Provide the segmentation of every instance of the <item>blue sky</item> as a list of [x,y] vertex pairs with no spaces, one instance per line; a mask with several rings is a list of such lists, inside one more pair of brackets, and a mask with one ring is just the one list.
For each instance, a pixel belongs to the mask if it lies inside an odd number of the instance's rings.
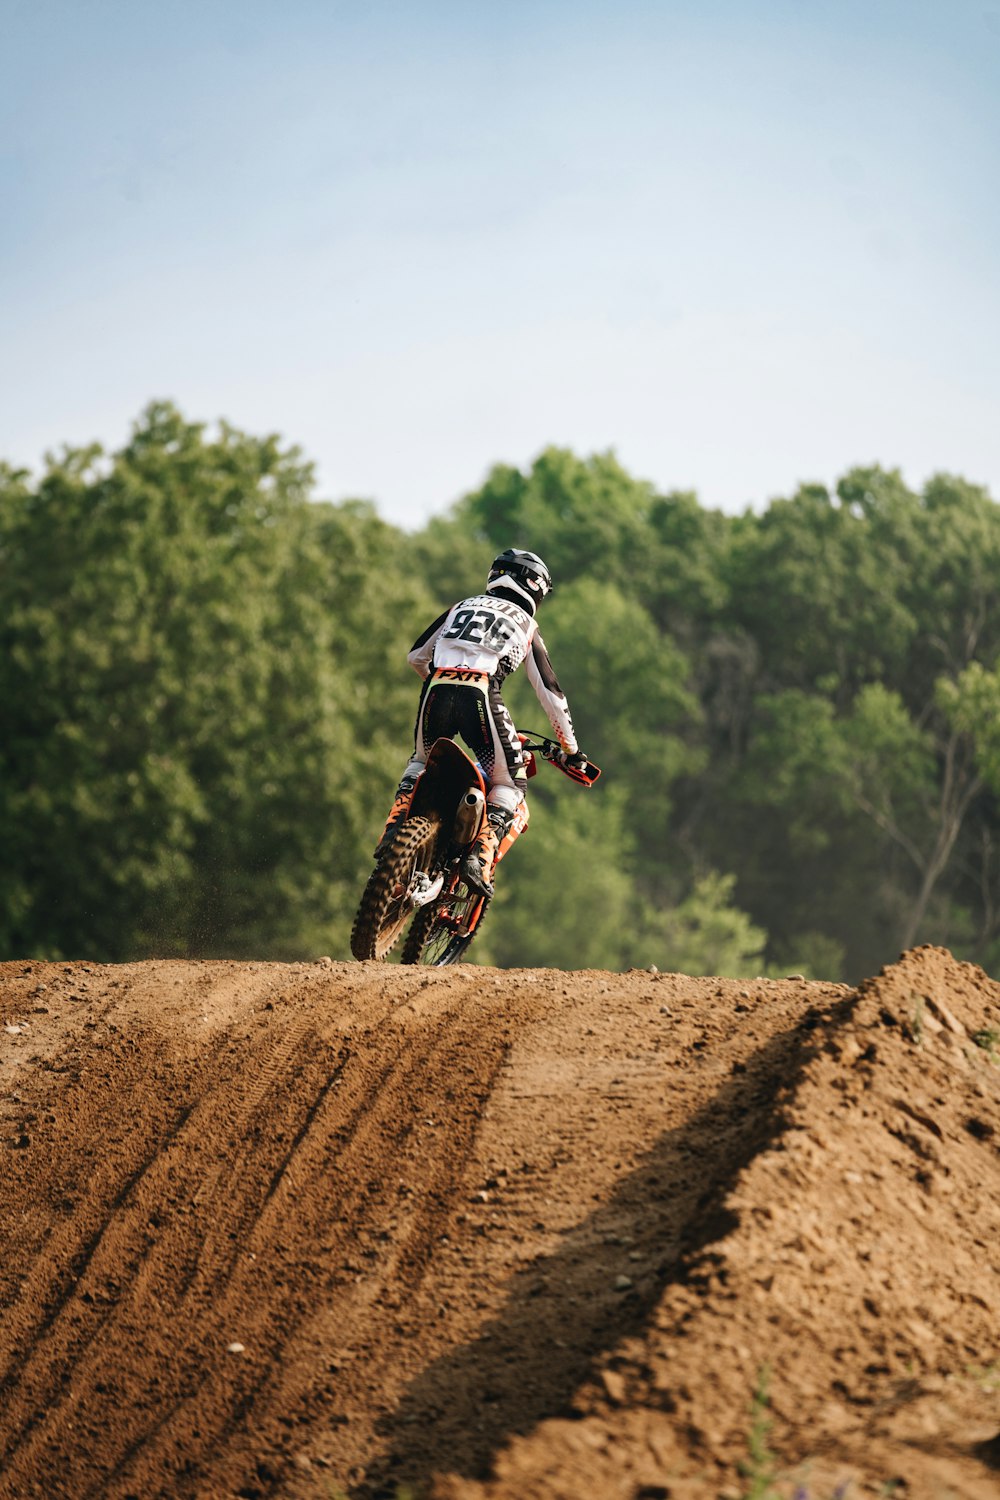
[[118,447],[147,400],[170,396],[190,417],[283,434],[316,462],[321,496],[373,498],[386,518],[413,527],[479,483],[494,461],[525,465],[550,442],[584,453],[614,448],[627,469],[662,489],[695,488],[705,503],[736,510],[864,462],[898,465],[913,485],[944,468],[1000,490],[1000,0],[619,0],[616,4],[574,0],[366,0],[164,0],[0,0],[0,457],[37,469],[45,449],[94,440]]

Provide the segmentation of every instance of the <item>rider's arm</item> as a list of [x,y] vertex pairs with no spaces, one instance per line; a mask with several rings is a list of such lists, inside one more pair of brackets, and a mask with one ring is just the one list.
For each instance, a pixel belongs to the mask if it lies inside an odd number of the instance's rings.
[[451,610],[445,610],[415,641],[408,654],[407,660],[422,679],[426,678],[429,674],[436,642],[443,626]]
[[546,713],[563,749],[570,754],[577,753],[578,747],[567,701],[560,687],[540,633],[536,629],[533,634],[530,648],[525,661],[525,671],[543,709]]

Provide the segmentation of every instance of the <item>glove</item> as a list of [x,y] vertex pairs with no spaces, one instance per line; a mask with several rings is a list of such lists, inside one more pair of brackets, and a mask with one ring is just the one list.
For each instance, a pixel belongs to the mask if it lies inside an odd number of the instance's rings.
[[568,767],[574,770],[584,770],[589,763],[588,757],[580,750],[570,753],[560,748],[554,757],[560,765]]

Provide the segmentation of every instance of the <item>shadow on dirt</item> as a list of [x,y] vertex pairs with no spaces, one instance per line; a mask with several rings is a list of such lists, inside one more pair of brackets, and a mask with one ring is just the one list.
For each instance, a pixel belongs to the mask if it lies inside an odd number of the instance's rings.
[[[820,1043],[847,1017],[857,998],[853,994],[832,1007],[832,1019],[818,1028],[818,1011],[810,1011],[796,1027],[772,1039],[682,1128],[665,1134],[640,1167],[624,1179],[606,1204],[566,1235],[559,1252],[538,1259],[513,1278],[503,1314],[486,1325],[480,1336],[433,1363],[412,1383],[398,1407],[379,1429],[391,1444],[350,1491],[352,1500],[394,1500],[401,1486],[425,1484],[434,1470],[477,1480],[489,1478],[495,1455],[511,1437],[528,1433],[544,1418],[574,1416],[573,1397],[596,1370],[600,1357],[624,1339],[641,1332],[668,1285],[691,1279],[691,1259],[731,1229],[736,1219],[723,1203],[741,1169],[783,1133],[782,1098],[793,1088]],[[631,1286],[615,1285],[625,1275]]]

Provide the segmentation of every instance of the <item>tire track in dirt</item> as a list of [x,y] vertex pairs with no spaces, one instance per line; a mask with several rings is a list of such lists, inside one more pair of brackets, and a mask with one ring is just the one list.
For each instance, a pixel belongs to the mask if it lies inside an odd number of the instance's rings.
[[[464,1023],[456,1016],[415,1045],[407,1044],[379,1070],[352,1069],[349,1059],[342,1064],[341,1078],[350,1084],[355,1070],[359,1077],[346,1099],[335,1098],[325,1084],[329,1118],[322,1119],[312,1101],[313,1130],[300,1129],[298,1150],[280,1164],[281,1184],[275,1194],[265,1194],[266,1209],[245,1232],[248,1258],[274,1256],[283,1229],[295,1215],[295,1240],[282,1247],[286,1273],[294,1286],[313,1280],[312,1295],[337,1294],[353,1275],[350,1258],[356,1239],[379,1235],[387,1214],[386,1196],[369,1178],[370,1162],[379,1160],[382,1137],[407,1117],[399,1093],[454,1044],[453,1032]],[[268,1405],[279,1402],[281,1415],[272,1440],[274,1450],[262,1477],[251,1452],[245,1458],[250,1484],[280,1472],[281,1430],[301,1421],[315,1397],[315,1379],[296,1371],[289,1350],[309,1309],[292,1306],[297,1294],[269,1292],[270,1322],[246,1315],[253,1274],[248,1270],[229,1298],[220,1286],[222,1312],[240,1320],[239,1335],[263,1372],[260,1381],[245,1391],[233,1412],[218,1411],[215,1421],[205,1420],[209,1394],[202,1388],[191,1401],[206,1456],[199,1468],[201,1484],[211,1482],[213,1452],[223,1451],[225,1468],[232,1469],[238,1446],[231,1438],[253,1418],[254,1439],[247,1447],[259,1450],[268,1422]],[[436,1184],[462,1163],[462,1142],[453,1129],[440,1160],[424,1156],[422,1167],[426,1189],[402,1236],[364,1287],[364,1297],[354,1300],[353,1317],[367,1319],[385,1281],[391,1281],[395,1295],[405,1295],[410,1280],[405,1264],[419,1265],[435,1211]],[[141,1473],[147,1477],[161,1447],[172,1445],[192,1451],[186,1412],[175,1413],[175,1430],[161,1430],[158,1443],[144,1445]],[[321,1191],[326,1179],[334,1175],[345,1183],[331,1217],[331,1204]],[[335,1269],[324,1276],[315,1262],[317,1246]],[[338,1321],[343,1331],[347,1309],[342,1294],[338,1299]],[[422,1106],[419,1098],[410,1102],[410,1113]],[[186,1493],[181,1480],[176,1493]]]
[[850,1459],[859,1500],[876,1495],[864,1468],[878,1454],[877,1481],[905,1472],[905,1500],[925,1500],[908,1454],[963,1500],[991,1496],[993,1441],[1000,1443],[1000,1392],[979,1391],[975,1424],[957,1425],[959,1361],[990,1365],[1000,1347],[1000,1072],[989,1049],[1000,1039],[1000,987],[936,950],[921,950],[859,991],[802,982],[691,980],[678,975],[403,969],[387,965],[171,963],[0,967],[0,1318],[1,1500],[330,1500],[394,1500],[402,1480],[436,1500],[737,1499],[751,1393],[763,1360],[775,1356],[774,1439],[790,1468],[775,1494],[792,1496],[806,1455],[831,1495]]
[[[51,1431],[68,1402],[78,1408],[89,1361],[114,1332],[113,1323],[146,1270],[143,1242],[153,1240],[137,1206],[161,1194],[165,1163],[172,1163],[198,1105],[198,1094],[218,1073],[220,1042],[207,1051],[194,1078],[177,1076],[161,1038],[140,1035],[111,1050],[105,1043],[84,1056],[63,1104],[67,1125],[53,1155],[64,1203],[72,1209],[34,1260],[14,1312],[20,1314],[17,1362],[3,1383],[17,1395],[12,1407],[27,1414],[22,1426],[9,1420],[6,1439],[33,1463],[34,1431],[42,1421]],[[109,1097],[114,1110],[130,1123],[127,1131],[109,1138]],[[95,1171],[90,1164],[96,1142],[119,1149],[106,1152]],[[162,1102],[178,1090],[187,1101],[173,1113]],[[32,1328],[32,1309],[41,1310],[41,1320]],[[17,1465],[9,1458],[5,1473],[16,1472]],[[39,1165],[40,1151],[34,1149],[32,1166]]]
[[[390,1026],[385,1048],[374,1046],[370,1027],[362,1049],[353,1049],[342,1033],[317,1031],[317,996],[292,996],[252,1035],[223,1034],[195,1077],[182,1080],[193,1097],[171,1126],[153,1125],[160,1148],[105,1168],[96,1195],[103,1212],[56,1303],[39,1325],[22,1324],[20,1362],[9,1387],[15,1398],[4,1422],[8,1453],[3,1493],[59,1493],[57,1475],[70,1471],[68,1429],[106,1428],[99,1462],[76,1456],[71,1494],[182,1494],[186,1483],[203,1484],[212,1458],[257,1407],[279,1391],[284,1404],[307,1404],[316,1379],[274,1379],[287,1363],[284,1349],[315,1300],[349,1279],[347,1249],[359,1232],[376,1235],[387,1206],[372,1175],[381,1171],[385,1136],[395,1137],[430,1098],[439,1110],[441,1056],[449,1073],[457,1050],[469,1058],[466,1088],[450,1091],[460,1107],[472,1088],[475,1108],[442,1121],[437,1157],[421,1154],[423,1189],[385,1267],[399,1297],[423,1270],[427,1238],[439,1211],[503,1049],[485,1047],[475,1021],[453,1008],[417,1031]],[[150,1074],[125,1068],[113,1080],[118,1108],[141,1118]],[[92,1139],[96,1127],[88,1068],[84,1067],[74,1119],[78,1133]],[[46,1246],[21,1305],[43,1304],[52,1272]],[[137,1348],[145,1364],[160,1345],[155,1378],[136,1381],[127,1351]],[[219,1358],[238,1335],[248,1356]],[[344,1185],[335,1198],[327,1190],[331,1177]],[[326,1270],[316,1265],[317,1245],[323,1245]]]
[[[720,1031],[697,1014],[705,1000],[724,991],[704,981],[683,1025],[642,1014],[640,1040],[629,1015],[640,980],[621,980],[611,1001],[604,979],[574,976],[574,995],[558,975],[424,977],[350,969],[350,1012],[321,1016],[315,984],[284,989],[271,1016],[252,1015],[219,1036],[211,1063],[192,1072],[189,1041],[165,1093],[186,1087],[192,1106],[180,1129],[125,1197],[104,1237],[110,1264],[90,1263],[71,1312],[112,1301],[88,1343],[67,1341],[61,1373],[72,1371],[72,1389],[48,1416],[45,1430],[16,1454],[11,1476],[74,1472],[72,1494],[138,1494],[271,1493],[302,1444],[363,1486],[362,1467],[391,1439],[392,1408],[409,1379],[503,1304],[505,1282],[521,1261],[534,1200],[558,1189],[587,1125],[578,1115],[581,1098],[598,1108],[593,1123],[614,1127],[635,1093],[648,1101],[636,1142],[655,1140],[663,1118],[659,1061],[649,1061],[645,1027],[671,1033],[665,1066],[688,1060],[697,1088],[679,1088],[678,1117],[711,1092],[720,1063],[704,1040]],[[464,1211],[475,1182],[489,1181],[498,1134],[518,1150],[553,1147],[551,1163],[526,1185],[519,1217]],[[123,1075],[116,1096],[123,1115],[141,1114],[148,1079]],[[32,1369],[21,1393],[36,1414],[55,1391]],[[579,1069],[560,1070],[567,1025],[581,1029]],[[621,1164],[605,1157],[589,1184],[601,1193],[614,1185]],[[552,1407],[529,1391],[519,1421]],[[603,1324],[613,1329],[619,1298],[604,1297]],[[642,979],[644,1006],[670,989]],[[238,1359],[220,1357],[233,1336],[247,1347]],[[184,980],[199,996],[206,976],[197,969]],[[513,1044],[497,1101],[490,1090]],[[89,1422],[92,1448],[72,1455]],[[466,1171],[466,1155],[478,1131],[478,1160]],[[400,1416],[402,1431],[422,1418],[407,1407]],[[578,1218],[574,1183],[568,1229]],[[537,1074],[548,1080],[532,1107]],[[285,1026],[280,1058],[272,1032]],[[433,1406],[425,1414],[431,1433],[438,1426]],[[176,1337],[179,1320],[198,1336]]]
[[[5,1424],[3,1456],[8,1465],[12,1450],[64,1401],[71,1370],[77,1367],[111,1315],[111,1299],[101,1261],[102,1245],[116,1273],[121,1267],[120,1247],[105,1244],[134,1189],[162,1158],[192,1111],[188,1104],[173,1116],[153,1115],[125,1165],[103,1161],[94,1168],[70,1157],[70,1173],[62,1178],[57,1206],[62,1212],[51,1232],[35,1248],[13,1243],[10,1254],[30,1266],[22,1275],[16,1307],[12,1311],[12,1357],[0,1376],[0,1394],[14,1397],[13,1408],[23,1410],[23,1425]],[[74,1130],[82,1140],[99,1141],[104,1132],[100,1113],[86,1097],[91,1081],[86,1066],[78,1087],[80,1098],[67,1100]],[[115,1090],[128,1098],[129,1086],[119,1079]]]
[[[495,1455],[513,1434],[528,1431],[545,1417],[572,1412],[607,1353],[643,1330],[652,1309],[691,1256],[726,1232],[733,1216],[724,1209],[725,1198],[739,1173],[781,1128],[780,1103],[794,1088],[816,1047],[817,1010],[811,1008],[791,1027],[770,1037],[732,1073],[731,1069],[689,1117],[654,1140],[634,1169],[619,1178],[601,1205],[562,1235],[556,1251],[536,1256],[510,1278],[503,1307],[474,1338],[427,1367],[411,1385],[385,1431],[394,1438],[388,1452],[371,1464],[359,1493],[392,1497],[401,1485],[424,1482],[440,1452],[447,1452],[449,1474],[479,1479],[488,1473]],[[533,1386],[525,1374],[537,1365],[539,1348],[545,1349],[545,1380]],[[622,1267],[618,1279],[609,1274],[609,1246]],[[845,1001],[832,1009],[843,1015]]]
[[[51,1173],[37,1142],[33,1142],[31,1172],[25,1175],[25,1219],[39,1206],[33,1189],[38,1169],[66,1213],[41,1245],[14,1241],[13,1248],[28,1265],[10,1321],[15,1324],[16,1361],[6,1372],[4,1385],[12,1396],[4,1426],[6,1447],[18,1446],[33,1468],[34,1431],[43,1421],[51,1431],[67,1403],[78,1405],[78,1390],[71,1388],[70,1375],[78,1382],[95,1344],[99,1345],[144,1269],[142,1240],[150,1238],[146,1229],[134,1232],[135,1204],[159,1192],[158,1181],[196,1110],[198,1091],[215,1077],[224,1038],[202,1051],[194,1077],[179,1076],[162,1038],[145,1030],[125,1040],[102,1038],[81,1056],[75,1049],[65,1067],[57,1063],[54,1071],[70,1074],[51,1148]],[[96,1143],[105,1148],[96,1169],[91,1165]],[[185,1103],[172,1111],[167,1101],[179,1092]],[[116,1130],[111,1121],[112,1110],[128,1127]],[[18,1466],[7,1461],[5,1483]],[[56,1115],[45,1119],[56,1126]]]
[[[373,1391],[386,1392],[399,1378],[398,1367],[405,1355],[400,1343],[413,1332],[404,1315],[431,1264],[439,1233],[462,1180],[469,1147],[507,1046],[502,1037],[484,1034],[482,1013],[462,1005],[446,1014],[444,1029],[435,1014],[440,1002],[435,997],[407,1005],[417,1037],[431,1023],[433,1036],[416,1048],[409,1041],[402,1046],[389,1083],[382,1079],[377,1110],[360,1111],[339,1206],[349,1228],[336,1251],[348,1250],[335,1302],[312,1319],[302,1343],[307,1351],[282,1401],[283,1410],[293,1412],[308,1437],[316,1420],[328,1417],[331,1399],[337,1409],[369,1407]],[[332,1346],[339,1357],[316,1376],[314,1350]],[[453,986],[424,980],[419,988],[439,991],[454,1008]],[[392,1175],[371,1177],[389,1162]],[[266,1472],[257,1476],[266,1483],[271,1476]]]

